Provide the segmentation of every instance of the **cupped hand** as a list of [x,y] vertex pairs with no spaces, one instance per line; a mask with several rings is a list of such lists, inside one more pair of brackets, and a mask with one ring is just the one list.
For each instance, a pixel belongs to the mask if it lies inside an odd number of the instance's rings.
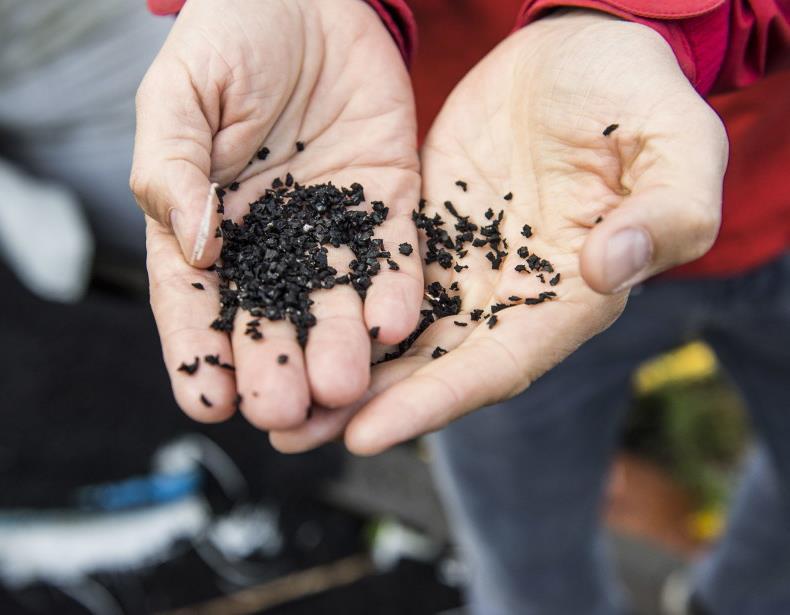
[[[147,243],[151,301],[177,403],[192,417],[210,422],[225,419],[235,410],[237,391],[242,397],[241,409],[251,422],[262,429],[285,429],[303,422],[313,402],[329,407],[350,404],[368,389],[370,373],[370,328],[379,326],[379,340],[395,344],[416,326],[423,285],[419,260],[398,255],[399,242],[418,243],[410,212],[421,191],[413,96],[404,63],[390,35],[373,10],[360,0],[236,0],[232,2],[190,0],[176,21],[170,35],[140,87],[137,100],[138,122],[131,186],[147,217]],[[302,185],[331,181],[338,186],[362,183],[368,202],[381,199],[389,208],[389,219],[376,230],[400,267],[397,271],[386,268],[375,278],[364,303],[349,285],[313,292],[313,312],[318,320],[303,351],[289,322],[261,320],[262,341],[243,334],[250,314],[240,314],[231,336],[208,328],[220,310],[217,274],[206,270],[219,256],[222,238],[214,235],[222,218],[212,185],[240,184],[224,196],[224,217],[238,221],[276,177],[285,178],[289,172]],[[202,361],[193,375],[178,369],[182,364],[191,365],[196,357]],[[350,259],[342,254],[329,255],[340,271]],[[227,367],[206,364],[205,356],[216,357]],[[283,353],[290,358],[285,366],[276,363]]]
[[[460,314],[435,321],[403,357],[376,366],[367,399],[342,410],[323,410],[301,428],[272,434],[273,445],[284,451],[301,451],[343,434],[350,451],[370,455],[412,437],[441,428],[466,413],[517,394],[616,319],[624,308],[629,287],[674,265],[697,258],[710,248],[718,230],[727,145],[722,125],[682,73],[669,46],[650,29],[595,13],[569,11],[543,20],[514,33],[468,74],[448,99],[422,150],[423,190],[429,216],[439,212],[452,236],[455,220],[443,203],[450,199],[458,213],[479,226],[490,224],[484,212],[504,212],[499,229],[509,248],[497,270],[484,254],[490,249],[469,247],[468,255],[453,262],[465,269],[426,266],[426,282],[439,281],[447,290],[455,281],[462,301]],[[530,263],[517,252],[522,247],[552,264],[548,267]],[[498,312],[494,327],[486,316],[496,304],[513,305]],[[476,308],[485,312],[477,322],[469,317]],[[467,192],[454,184],[458,179],[467,183]]]

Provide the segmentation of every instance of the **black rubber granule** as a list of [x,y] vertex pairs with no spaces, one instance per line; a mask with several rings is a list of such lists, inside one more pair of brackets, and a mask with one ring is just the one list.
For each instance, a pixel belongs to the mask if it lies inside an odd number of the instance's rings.
[[544,300],[545,299],[537,298],[526,298],[523,302],[527,305],[535,305],[543,302]]
[[215,238],[219,238],[223,236],[222,235],[220,227],[217,227],[215,230],[214,236]]
[[545,284],[546,281],[544,276],[542,273],[538,273],[536,276],[541,282]]
[[491,315],[486,322],[487,325],[489,329],[493,329],[493,328],[497,323],[498,317],[495,315]]
[[[310,295],[314,290],[331,288],[338,284],[351,284],[363,300],[373,278],[382,269],[379,260],[389,254],[383,250],[383,241],[374,237],[375,228],[387,219],[388,209],[382,202],[371,202],[372,211],[365,211],[358,208],[365,200],[363,187],[356,182],[348,188],[338,188],[330,183],[304,187],[293,181],[293,187],[284,186],[281,180],[275,178],[270,189],[250,205],[250,210],[239,225],[229,219],[222,222],[224,242],[217,271],[220,282],[220,315],[211,326],[217,330],[232,332],[234,317],[239,309],[247,310],[256,318],[290,321],[296,328],[297,340],[302,346],[306,345],[309,330],[315,323]],[[349,274],[337,277],[337,270],[328,264],[328,247],[348,246],[355,257],[348,264]],[[245,333],[254,339],[263,338],[256,326],[248,325]]]
[[399,265],[394,260],[388,259],[387,258],[387,263],[390,270],[397,271],[399,270]]
[[519,257],[523,258],[527,258],[529,255],[529,251],[527,247],[523,246],[518,248],[517,253]]
[[286,187],[292,187],[294,183],[294,179],[291,173],[287,172],[285,179],[285,183],[284,181]]
[[235,372],[235,366],[231,364],[224,362],[223,362],[218,365],[218,367],[230,371]]
[[213,405],[211,401],[203,394],[200,395],[200,400],[204,406],[208,407],[212,407]]
[[508,201],[512,200],[513,196],[513,194],[512,192],[508,192],[503,198],[504,200]]
[[470,267],[467,265],[460,265],[456,264],[453,268],[458,273],[465,269],[467,269]]
[[452,202],[448,200],[448,201],[443,202],[445,207],[451,215],[458,219],[462,218],[455,208]]
[[405,255],[407,256],[412,254],[413,250],[413,248],[410,243],[404,242],[399,245],[399,250],[400,254]]
[[459,321],[453,321],[453,324],[460,327],[467,327],[468,325],[468,323]]
[[495,314],[500,311],[509,307],[512,307],[507,304],[502,303],[498,303],[490,307],[490,309],[492,314]]
[[524,272],[528,269],[527,268],[524,264],[519,264],[514,267],[515,271],[520,272]]
[[525,224],[522,229],[522,230],[521,234],[526,238],[527,238],[531,237],[533,232],[531,226],[527,224]]
[[602,132],[603,136],[607,136],[607,137],[616,130],[619,126],[619,124],[611,124],[605,128]]
[[195,288],[199,290],[205,290],[205,288],[203,284],[199,282],[193,282],[191,285]]
[[484,214],[486,218],[490,220],[491,219],[494,217],[494,213],[492,208],[488,208],[488,209]]
[[185,373],[189,375],[196,373],[199,367],[200,361],[199,357],[195,357],[193,363],[189,364],[184,362],[179,366],[177,370]]
[[270,152],[269,148],[267,147],[263,147],[257,152],[256,157],[260,160],[265,160],[268,156]]
[[439,346],[437,346],[433,351],[431,355],[433,359],[436,359],[442,356],[448,352],[447,350]]
[[287,363],[289,359],[288,355],[286,354],[280,354],[277,358],[277,363],[281,365],[283,365]]
[[549,284],[552,286],[556,286],[559,282],[561,273],[557,273],[556,275],[549,280]]
[[517,302],[521,301],[521,297],[513,295],[508,297],[508,300],[512,302]]
[[236,192],[240,187],[240,183],[236,181],[235,181],[230,184],[229,183],[228,190]]
[[475,309],[470,312],[470,317],[472,321],[479,321],[483,313],[483,309]]
[[459,180],[455,181],[455,185],[459,187],[465,192],[467,192],[468,185],[465,181]]
[[603,217],[602,216],[598,216],[594,222],[596,224],[598,224],[603,221]]
[[449,290],[455,291],[459,291],[459,286],[457,281],[455,281],[450,285]]
[[300,141],[297,141],[295,145],[297,151],[299,152],[303,152],[305,148],[305,146],[304,142]]
[[214,354],[216,355],[206,355],[204,358],[205,362],[210,365],[219,366],[220,364],[220,358],[218,354]]
[[377,339],[380,331],[380,327],[378,326],[374,326],[369,330],[369,334],[372,339]]

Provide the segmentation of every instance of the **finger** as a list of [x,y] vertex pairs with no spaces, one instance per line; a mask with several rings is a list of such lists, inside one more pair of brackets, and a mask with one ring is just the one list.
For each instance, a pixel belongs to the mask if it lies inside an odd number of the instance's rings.
[[360,400],[344,407],[332,409],[315,406],[309,420],[294,429],[271,432],[269,436],[272,446],[280,452],[290,454],[306,452],[340,437],[351,419],[363,405],[377,394],[393,384],[402,380],[412,373],[428,360],[422,355],[413,355],[395,361],[384,363],[375,367],[373,384]]
[[[233,414],[236,389],[232,370],[205,363],[205,355],[218,356],[221,364],[233,365],[231,348],[227,335],[209,328],[216,315],[219,303],[217,282],[215,274],[193,268],[184,261],[177,243],[169,231],[151,219],[147,218],[147,248],[151,306],[160,335],[165,363],[177,403],[190,417],[203,422],[223,421]],[[197,359],[196,371],[192,374],[178,368],[183,364],[193,365]],[[202,284],[204,290],[193,287],[193,283]]]
[[646,144],[627,174],[635,177],[630,194],[590,232],[582,251],[580,264],[582,275],[591,288],[602,293],[620,292],[647,278],[672,267],[698,258],[711,248],[720,225],[722,184],[727,155],[727,140],[721,123],[712,111],[706,108],[702,113],[691,114],[691,120],[665,137],[647,137]]
[[[353,416],[345,432],[346,447],[352,452],[361,455],[372,455],[411,438],[442,428],[451,421],[475,409],[516,395],[572,352],[582,343],[609,325],[622,310],[623,301],[596,296],[580,304],[570,299],[531,306],[513,307],[498,313],[499,322],[493,330],[481,324],[456,349],[452,346],[465,334],[452,329],[434,333],[433,329],[450,324],[453,318],[444,318],[426,331],[427,337],[419,351],[426,360],[421,367],[371,400]],[[431,361],[427,352],[440,339],[448,353]]]
[[315,302],[311,310],[318,321],[310,331],[305,351],[308,375],[312,397],[318,403],[331,409],[351,404],[363,395],[369,384],[371,347],[370,336],[363,319],[361,299],[353,288],[345,285],[313,293],[312,297]]
[[[422,303],[424,287],[417,232],[409,211],[389,218],[378,230],[377,235],[383,240],[384,250],[390,252],[389,260],[394,264],[382,262],[382,270],[375,278],[367,293],[364,306],[365,321],[369,328],[379,327],[378,341],[385,344],[398,343],[409,335],[417,325],[419,317],[419,310]],[[407,243],[413,248],[410,255],[401,254],[399,247],[403,243]]]
[[[293,325],[285,321],[271,321],[261,318],[253,318],[247,311],[239,311],[236,317],[231,338],[236,362],[236,373],[238,390],[243,399],[241,410],[250,423],[262,430],[289,429],[301,424],[307,416],[310,400],[303,353],[297,341]],[[245,333],[250,322],[257,322],[252,328],[259,330],[263,337],[257,340]]]
[[168,70],[166,64],[154,64],[141,85],[136,98],[137,124],[130,186],[138,203],[147,215],[175,233],[185,259],[194,266],[205,267],[216,261],[221,243],[214,233],[219,220],[217,199],[209,179],[212,130],[200,100],[183,68],[175,66]]

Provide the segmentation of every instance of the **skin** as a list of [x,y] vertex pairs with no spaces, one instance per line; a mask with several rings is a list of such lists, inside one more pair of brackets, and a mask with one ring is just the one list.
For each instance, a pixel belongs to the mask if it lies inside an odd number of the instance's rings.
[[[413,96],[404,63],[390,35],[374,11],[361,0],[190,0],[176,21],[170,35],[139,88],[137,99],[137,133],[130,185],[146,215],[150,298],[176,400],[185,412],[199,421],[221,421],[233,414],[237,390],[243,397],[242,411],[253,425],[266,430],[288,429],[304,423],[311,403],[337,408],[355,402],[369,388],[371,347],[368,330],[377,325],[382,343],[397,343],[416,326],[424,285],[419,260],[398,255],[397,244],[407,241],[417,246],[417,234],[409,215],[421,192]],[[377,231],[401,268],[396,272],[384,267],[364,301],[347,285],[313,293],[317,321],[303,353],[290,323],[261,321],[262,342],[242,335],[249,315],[241,314],[231,337],[208,328],[219,307],[216,274],[203,270],[218,258],[222,240],[213,236],[220,219],[210,185],[240,181],[240,189],[225,196],[225,217],[239,221],[253,201],[277,178],[289,172],[302,185],[330,181],[339,186],[362,183],[368,200],[383,200],[390,209],[389,218]],[[221,361],[235,364],[236,373],[204,364],[193,377],[178,371],[180,363],[217,353]],[[343,274],[351,252],[330,253],[330,262]],[[264,144],[271,152],[266,160],[258,160],[256,154]],[[282,353],[290,357],[286,365],[276,363]],[[305,142],[305,151],[297,152],[295,142]],[[191,287],[192,282],[202,282],[204,292]],[[199,401],[204,393],[211,407]]]
[[[272,443],[283,452],[303,451],[340,436],[353,453],[372,455],[403,441],[440,428],[471,411],[518,394],[590,338],[605,329],[622,313],[631,286],[668,268],[701,256],[713,243],[720,223],[721,192],[728,145],[721,122],[684,77],[669,46],[651,29],[594,13],[570,10],[535,23],[511,35],[466,76],[447,101],[422,148],[423,195],[428,201],[427,213],[439,212],[448,223],[452,218],[441,205],[449,198],[459,212],[481,225],[486,208],[506,211],[502,226],[511,253],[496,272],[484,257],[485,250],[472,249],[462,263],[471,267],[459,273],[432,265],[425,268],[425,281],[458,282],[464,308],[458,317],[443,319],[432,325],[404,357],[375,367],[370,390],[363,401],[340,410],[319,410],[311,421],[298,428],[271,433]],[[558,299],[535,306],[520,305],[500,312],[495,328],[469,321],[470,310],[508,301],[508,296],[533,297],[543,290],[556,290]],[[562,281],[554,288],[541,284],[533,274],[516,273],[516,249],[523,245],[552,262]],[[533,226],[534,236],[526,240],[520,233],[523,223]],[[430,355],[437,345],[450,352],[434,361]],[[459,178],[469,183],[467,194],[452,184]],[[620,127],[607,137],[601,131],[614,122]],[[501,196],[513,191],[513,201],[505,202]],[[452,320],[470,322],[468,327],[457,327]]]

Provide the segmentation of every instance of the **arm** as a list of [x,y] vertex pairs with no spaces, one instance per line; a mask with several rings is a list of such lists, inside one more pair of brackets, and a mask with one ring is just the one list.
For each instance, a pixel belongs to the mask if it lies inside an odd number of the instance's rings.
[[665,2],[661,0],[526,0],[519,16],[519,26],[529,24],[547,14],[550,10],[563,7],[579,7],[597,10],[648,26],[660,34],[671,46],[683,71],[697,90],[704,95],[715,89],[719,91],[744,87],[776,69],[790,65],[790,3],[786,0],[691,0],[680,2]]

